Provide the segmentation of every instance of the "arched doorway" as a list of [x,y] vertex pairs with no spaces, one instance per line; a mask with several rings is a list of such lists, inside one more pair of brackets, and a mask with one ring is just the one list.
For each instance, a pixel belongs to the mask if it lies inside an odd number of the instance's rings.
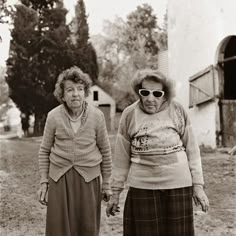
[[220,123],[221,129],[222,145],[231,147],[236,145],[236,36],[234,35],[225,38],[222,42],[219,47],[218,54],[219,76],[219,93]]

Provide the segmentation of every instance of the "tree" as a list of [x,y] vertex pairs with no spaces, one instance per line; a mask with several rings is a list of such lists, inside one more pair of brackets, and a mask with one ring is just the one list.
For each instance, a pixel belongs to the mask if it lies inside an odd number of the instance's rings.
[[161,28],[158,26],[156,17],[151,6],[145,4],[142,6],[138,6],[136,10],[128,15],[126,22],[120,18],[116,18],[114,22],[106,21],[104,29],[105,35],[98,40],[97,41],[96,48],[99,56],[100,70],[99,82],[116,100],[118,109],[123,110],[128,105],[133,102],[135,98],[130,85],[131,79],[138,68],[139,69],[148,67],[151,68],[158,68],[158,54],[160,42],[158,41]]
[[5,79],[6,68],[4,68],[0,66],[0,95],[1,93],[0,100],[0,106],[8,101],[9,97],[9,91],[8,86]]
[[156,31],[157,27],[157,18],[155,14],[153,13],[153,9],[150,5],[146,4],[141,5],[143,6],[138,6],[135,11],[131,12],[127,17],[127,26],[128,24],[127,31],[127,47],[131,53],[134,50],[138,50],[139,45],[139,41],[144,41],[145,52],[155,55],[158,53],[158,46],[155,41],[153,37],[153,33]]
[[86,47],[87,44],[89,39],[89,27],[88,27],[86,11],[85,5],[83,0],[78,0],[78,1],[75,7],[75,16],[76,16],[75,20],[76,30],[75,34],[76,42],[77,46],[81,48]]
[[7,4],[7,0],[0,0],[0,21],[1,25],[3,23],[8,23],[9,21],[9,17],[11,17],[13,13],[13,10],[11,6]]
[[10,55],[7,64],[7,81],[11,91],[10,96],[24,114],[34,114],[35,118],[34,135],[42,134],[47,112],[57,105],[57,103],[53,95],[54,86],[58,75],[62,70],[72,65],[72,52],[69,41],[70,32],[65,19],[67,11],[63,8],[63,4],[59,1],[49,0],[22,0],[22,4],[16,6],[16,11],[14,19],[13,29],[11,33],[12,38],[10,46]]
[[17,105],[21,110],[22,112],[27,111],[32,114],[34,110],[33,108],[35,96],[33,96],[37,83],[36,79],[31,81],[31,78],[29,74],[29,63],[27,63],[32,61],[33,53],[34,52],[30,53],[30,49],[35,42],[36,36],[34,31],[34,27],[36,27],[38,19],[35,10],[30,9],[23,5],[17,5],[14,20],[14,27],[11,33],[12,39],[10,43],[10,53],[9,57],[7,61],[7,82],[9,86],[10,90],[10,96]]
[[74,46],[74,63],[79,67],[85,72],[89,74],[94,83],[97,83],[98,71],[97,57],[96,52],[92,44],[89,40],[89,29],[87,21],[86,8],[83,0],[78,0],[78,1],[75,7],[75,17],[73,20],[72,27]]
[[98,74],[97,56],[92,44],[88,41],[89,37],[87,18],[83,1],[79,0],[76,10],[77,14],[76,22],[78,23],[74,31],[74,39],[71,35],[70,27],[66,23],[66,18],[67,10],[64,8],[62,0],[21,0],[21,4],[16,5],[16,11],[14,15],[13,29],[11,33],[12,38],[10,46],[10,55],[7,64],[7,82],[10,88],[10,96],[24,114],[28,115],[33,113],[35,116],[34,135],[42,134],[47,113],[58,104],[53,95],[56,79],[61,71],[75,65],[79,66],[82,70],[88,73],[95,82]]

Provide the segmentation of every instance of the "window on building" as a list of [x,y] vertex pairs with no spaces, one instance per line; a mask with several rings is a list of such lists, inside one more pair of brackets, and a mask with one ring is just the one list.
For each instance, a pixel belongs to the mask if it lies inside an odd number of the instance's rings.
[[94,101],[98,101],[98,91],[93,91],[93,99]]

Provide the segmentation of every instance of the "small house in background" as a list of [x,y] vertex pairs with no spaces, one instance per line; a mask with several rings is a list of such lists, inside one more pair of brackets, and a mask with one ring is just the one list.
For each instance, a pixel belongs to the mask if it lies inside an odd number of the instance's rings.
[[87,101],[100,109],[104,114],[108,131],[114,131],[115,129],[115,123],[116,105],[115,100],[107,93],[100,87],[97,85],[93,85],[90,90],[91,92],[91,93],[87,99]]

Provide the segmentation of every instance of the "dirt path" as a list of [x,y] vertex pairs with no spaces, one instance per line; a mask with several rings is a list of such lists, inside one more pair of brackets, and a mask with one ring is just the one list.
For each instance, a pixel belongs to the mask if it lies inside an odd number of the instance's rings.
[[[37,236],[44,235],[45,219],[45,215],[46,209],[37,202],[36,197],[36,193],[39,186],[37,181],[39,180],[37,162],[37,154],[40,141],[40,138],[31,139],[0,140],[1,144],[0,169],[0,236]],[[203,154],[203,164],[206,186],[206,191],[210,200],[210,210],[208,214],[203,214],[199,209],[195,209],[195,223],[197,234],[196,236],[236,236],[236,180],[235,176],[236,160],[236,156],[231,157],[224,153],[217,152],[215,153],[207,153]],[[122,211],[126,192],[124,191],[121,200],[121,213],[116,217],[107,218],[104,214],[105,203],[103,205],[103,210],[100,236],[122,236]]]

